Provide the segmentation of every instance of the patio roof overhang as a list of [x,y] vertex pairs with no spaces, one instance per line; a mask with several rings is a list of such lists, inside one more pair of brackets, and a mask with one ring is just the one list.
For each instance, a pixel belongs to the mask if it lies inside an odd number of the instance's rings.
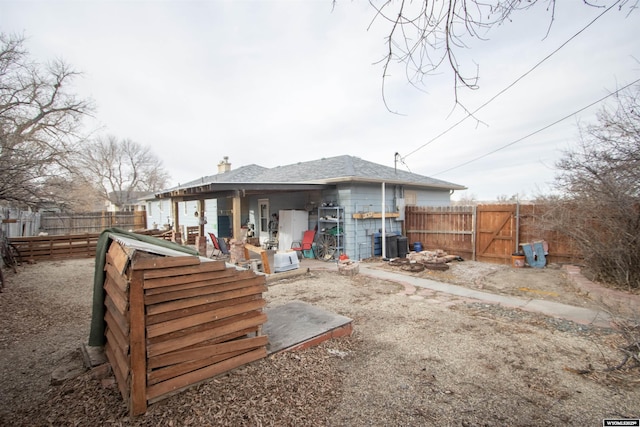
[[323,184],[277,183],[226,183],[222,184],[216,183],[214,184],[206,184],[195,186],[174,188],[161,193],[157,193],[155,197],[161,199],[165,199],[169,198],[178,201],[198,200],[202,199],[226,197],[243,197],[268,193],[278,193],[330,189],[336,185]]

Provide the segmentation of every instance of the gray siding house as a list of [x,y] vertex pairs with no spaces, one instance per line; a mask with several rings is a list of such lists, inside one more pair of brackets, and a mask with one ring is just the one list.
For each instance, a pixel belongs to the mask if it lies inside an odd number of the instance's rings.
[[[200,225],[200,236],[210,231],[222,237],[240,237],[251,228],[262,244],[270,238],[269,224],[273,215],[285,210],[307,212],[307,229],[311,230],[318,226],[318,219],[323,217],[323,205],[340,206],[342,234],[341,250],[354,260],[372,256],[372,236],[381,231],[384,211],[386,233],[402,234],[405,205],[440,206],[449,205],[451,193],[466,187],[370,162],[354,156],[345,155],[271,168],[249,165],[232,170],[227,158],[218,164],[218,174],[205,177],[156,193],[154,199],[147,199],[148,224],[172,217],[171,225],[178,231],[187,225]],[[162,217],[155,218],[156,212],[161,212]]]

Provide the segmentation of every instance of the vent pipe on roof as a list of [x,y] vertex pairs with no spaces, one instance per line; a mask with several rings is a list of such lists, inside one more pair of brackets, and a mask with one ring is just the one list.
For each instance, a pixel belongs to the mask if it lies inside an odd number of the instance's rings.
[[228,162],[229,157],[228,156],[224,156],[222,161],[218,164],[218,174],[230,171],[231,169],[231,163]]

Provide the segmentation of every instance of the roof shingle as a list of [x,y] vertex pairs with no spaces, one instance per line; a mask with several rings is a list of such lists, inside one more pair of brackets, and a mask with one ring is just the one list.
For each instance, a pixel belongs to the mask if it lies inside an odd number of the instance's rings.
[[354,181],[378,183],[384,182],[459,190],[467,188],[464,186],[397,169],[367,161],[354,156],[343,155],[339,156],[275,167],[267,168],[253,164],[245,166],[226,172],[201,178],[179,186],[178,188],[186,188],[209,184],[223,184],[276,183],[299,184],[318,183],[322,184]]

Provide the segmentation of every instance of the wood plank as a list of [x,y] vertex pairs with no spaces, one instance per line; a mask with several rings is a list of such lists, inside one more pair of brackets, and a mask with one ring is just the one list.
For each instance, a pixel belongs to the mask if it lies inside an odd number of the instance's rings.
[[[214,277],[207,280],[197,281],[189,281],[179,282],[173,286],[150,288],[145,290],[145,295],[154,295],[178,291],[206,286],[221,285],[231,282],[246,280],[256,277],[255,273],[247,270],[241,271],[228,270],[219,273],[219,277]],[[215,273],[210,273],[208,274],[212,275]]]
[[219,309],[196,314],[177,319],[174,319],[169,321],[147,326],[147,337],[151,338],[195,326],[219,320],[237,315],[243,313],[260,309],[266,305],[266,301],[263,299],[253,301],[231,306],[224,307]]
[[202,359],[212,356],[243,350],[244,351],[253,349],[262,346],[268,345],[268,336],[262,336],[250,337],[216,344],[201,346],[195,348],[184,350],[174,352],[156,357],[149,358],[148,363],[148,368],[152,369],[184,362]]
[[104,282],[104,287],[107,296],[109,296],[120,313],[127,313],[129,306],[129,302],[127,298],[127,295],[122,292],[118,286],[114,284],[114,280],[109,276],[107,276]]
[[262,263],[264,273],[271,274],[271,270],[268,259],[268,252],[264,249],[258,246],[252,245],[248,243],[244,245],[245,258],[250,260],[249,251],[250,251],[260,255]]
[[237,356],[247,352],[246,350],[237,350],[232,352],[215,355],[210,356],[202,359],[185,362],[157,369],[147,374],[147,384],[150,386],[192,372]]
[[223,261],[210,261],[208,262],[202,262],[196,265],[174,267],[168,268],[163,268],[145,271],[144,276],[145,282],[150,279],[174,276],[180,276],[206,272],[226,270],[226,263]]
[[151,305],[175,300],[219,293],[242,288],[253,286],[264,283],[264,276],[255,276],[253,272],[248,272],[255,277],[248,279],[237,278],[227,283],[201,286],[193,288],[188,288],[183,290],[179,290],[175,292],[169,292],[157,294],[145,294],[145,303],[150,306]]
[[266,251],[265,251],[261,253],[261,257],[263,268],[264,273],[266,274],[270,274],[272,273],[269,262],[268,257],[268,255]]
[[240,319],[224,319],[230,322],[222,321],[220,327],[214,322],[210,325],[203,325],[209,329],[200,330],[196,332],[148,345],[147,350],[148,356],[151,357],[185,348],[218,337],[232,333],[239,330],[255,327],[261,325],[266,322],[267,318],[266,314],[259,312],[250,313]]
[[129,399],[129,390],[128,375],[123,375],[121,369],[118,367],[114,368],[116,361],[114,354],[108,343],[105,346],[105,354],[107,358],[112,366],[112,370],[116,379],[116,383],[124,401],[127,402]]
[[106,276],[110,278],[113,282],[120,290],[123,294],[127,295],[129,288],[129,282],[126,276],[119,273],[116,267],[108,263],[104,265],[105,267]]
[[125,338],[129,336],[129,321],[127,317],[128,313],[124,315],[120,313],[108,294],[105,299],[105,305],[107,309],[105,313],[105,320],[113,329],[117,328]]
[[[382,218],[382,212],[365,212],[363,213],[353,213],[352,216],[353,219],[366,219],[373,218],[378,219]],[[401,214],[397,212],[388,212],[386,213],[385,214],[385,218],[398,218]]]
[[[218,280],[226,277],[230,277],[234,275],[236,271],[235,269],[225,269],[227,270],[222,270],[206,272],[197,271],[190,274],[178,275],[173,275],[166,277],[151,279],[145,279],[144,285],[146,289],[154,289],[190,283],[193,282],[199,282],[213,280]],[[160,289],[157,291],[161,292],[164,290]]]
[[177,319],[196,314],[215,310],[229,306],[240,304],[262,299],[262,293],[253,293],[248,295],[236,298],[228,299],[224,300],[182,309],[166,312],[151,316],[147,315],[147,325],[152,325]]
[[115,372],[117,370],[122,378],[128,378],[130,368],[129,363],[128,353],[123,353],[122,349],[117,347],[114,340],[110,339],[111,331],[107,330],[107,343],[111,351],[111,355],[114,357],[110,361],[112,368]]
[[122,332],[118,326],[114,327],[108,323],[107,324],[105,335],[107,335],[107,332],[111,335],[107,336],[107,341],[114,341],[114,346],[121,350],[121,352],[126,356],[129,352],[129,342],[127,338],[122,334]]
[[[147,345],[150,346],[160,343],[190,336],[191,335],[214,329],[226,327],[236,322],[240,322],[254,317],[263,312],[261,311],[257,311],[255,312],[245,313],[232,317],[212,322],[208,324],[200,325],[152,338],[148,338]],[[184,348],[200,345],[205,341],[210,344],[220,342],[220,338],[241,329],[242,328],[235,328],[228,333],[218,334],[210,338],[203,340],[199,340],[193,343],[185,345]],[[246,326],[247,329],[252,326]]]
[[188,347],[183,348],[182,350],[191,350],[199,348],[204,346],[218,344],[254,336],[262,336],[257,332],[263,326],[261,325],[232,332],[213,339],[207,340]]
[[147,399],[151,400],[180,389],[185,388],[198,382],[212,377],[260,359],[266,357],[266,349],[260,348],[223,361],[219,363],[194,371],[182,376],[151,386],[147,390]]
[[185,256],[173,257],[164,257],[156,256],[148,258],[136,258],[132,264],[132,270],[145,270],[169,268],[184,266],[195,265],[201,264],[199,257],[185,254]]
[[134,270],[132,274],[129,294],[130,306],[130,357],[131,379],[131,393],[130,410],[131,416],[143,414],[147,410],[146,395],[146,351],[145,328],[145,314],[143,280],[143,270]]
[[106,255],[107,262],[114,266],[119,275],[124,274],[129,263],[129,255],[122,247],[118,242],[112,242]]
[[[202,325],[195,326],[188,329],[184,329],[147,340],[147,351],[157,344],[189,337],[200,333],[210,331],[219,328],[226,328],[236,322],[243,322],[244,320],[253,318],[263,312],[257,311],[250,313],[244,313],[237,316],[231,317]],[[250,325],[243,328],[232,328],[226,332],[224,330],[220,333],[207,338],[189,343],[183,346],[181,350],[192,348],[202,345],[209,344],[216,344],[230,339],[223,340],[223,337],[227,337],[241,330],[244,330],[253,327]]]
[[[212,303],[219,302],[256,294],[266,293],[268,289],[266,285],[261,284],[259,285],[249,286],[229,291],[182,299],[159,304],[149,305],[147,308],[147,315],[150,319],[152,316],[168,312],[186,309],[203,305],[207,305]],[[150,323],[157,323],[155,322],[147,322]]]

